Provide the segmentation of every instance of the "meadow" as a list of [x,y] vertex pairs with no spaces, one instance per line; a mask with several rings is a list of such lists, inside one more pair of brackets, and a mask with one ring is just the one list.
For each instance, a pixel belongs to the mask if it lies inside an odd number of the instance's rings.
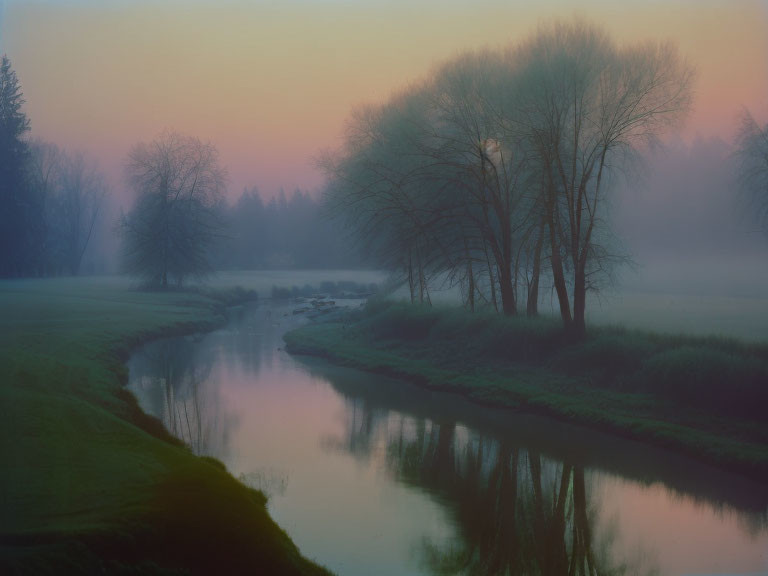
[[[166,431],[158,420],[143,413],[125,388],[127,355],[140,344],[159,337],[207,331],[225,323],[225,307],[256,298],[269,298],[276,286],[287,288],[334,282],[382,283],[386,278],[381,272],[315,271],[224,272],[194,290],[146,293],[124,277],[7,280],[0,282],[0,429],[4,472],[0,478],[3,512],[0,518],[0,573],[161,573],[234,571],[243,566],[258,566],[270,573],[317,574],[326,572],[306,559],[267,514],[264,495],[239,483],[215,460],[197,457]],[[483,313],[471,315],[458,308],[415,309],[399,304],[379,303],[338,322],[311,325],[287,337],[294,351],[321,354],[342,363],[404,377],[424,385],[459,392],[473,401],[541,412],[663,444],[765,479],[768,468],[768,437],[759,408],[765,405],[766,348],[762,344],[766,301],[752,295],[739,298],[706,295],[690,298],[648,292],[636,295],[618,294],[593,313],[606,327],[599,328],[579,347],[562,347],[555,318],[514,321]],[[643,321],[657,330],[726,334],[730,337],[667,336],[614,326],[619,323],[641,327]],[[718,315],[732,320],[731,328],[721,330]],[[695,317],[698,328],[680,323],[680,317]],[[720,387],[723,381],[733,383],[726,394]],[[711,412],[715,405],[723,410],[716,418]]]
[[225,321],[224,306],[255,295],[247,291],[207,287],[205,295],[194,292],[149,293],[132,289],[130,282],[117,278],[77,278],[57,280],[15,280],[0,282],[0,394],[3,473],[0,477],[3,513],[0,517],[0,573],[11,574],[117,573],[122,574],[236,573],[247,568],[278,574],[322,574],[326,571],[302,557],[287,535],[268,516],[264,495],[237,482],[217,460],[197,457],[169,434],[158,420],[143,413],[124,386],[127,376],[124,362],[132,349],[150,339],[214,329]]

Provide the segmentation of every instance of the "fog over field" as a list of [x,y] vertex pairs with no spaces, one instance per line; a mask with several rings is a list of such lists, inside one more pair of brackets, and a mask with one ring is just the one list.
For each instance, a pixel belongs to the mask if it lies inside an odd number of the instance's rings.
[[768,47],[767,0],[472,0],[0,0],[0,504],[0,574],[262,574],[299,576],[620,575],[765,574],[768,567]]
[[[515,44],[549,19],[574,16],[601,25],[623,43],[670,40],[695,71],[691,105],[682,122],[661,134],[656,146],[643,148],[630,164],[620,163],[609,182],[605,205],[615,244],[636,266],[614,268],[615,283],[622,291],[761,298],[766,292],[766,238],[745,195],[739,191],[735,146],[742,116],[747,110],[760,127],[768,117],[768,14],[762,2],[675,4],[667,10],[643,3],[629,3],[620,10],[607,10],[599,1],[574,7],[566,2],[545,2],[535,9],[523,4],[484,1],[478,10],[461,3],[424,2],[409,13],[404,3],[346,6],[333,2],[309,5],[225,2],[216,10],[211,3],[37,2],[3,1],[0,5],[0,48],[8,55],[20,84],[31,129],[25,137],[53,144],[72,158],[81,153],[100,175],[104,194],[76,271],[80,274],[111,274],[121,272],[119,222],[133,207],[137,198],[126,178],[127,158],[136,143],[151,141],[164,130],[173,130],[212,143],[227,178],[219,199],[230,207],[225,223],[233,227],[215,250],[214,269],[381,267],[320,205],[329,180],[317,159],[341,148],[353,109],[384,104],[391,95],[428,77],[460,52]],[[48,263],[48,273],[72,272],[71,268]],[[612,291],[603,288],[601,297],[610,302]],[[201,91],[199,78],[211,78]]]

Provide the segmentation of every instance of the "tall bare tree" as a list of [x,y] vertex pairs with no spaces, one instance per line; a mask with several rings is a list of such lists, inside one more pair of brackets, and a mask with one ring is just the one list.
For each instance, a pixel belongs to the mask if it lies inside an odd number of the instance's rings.
[[743,111],[737,139],[736,157],[739,164],[739,182],[749,204],[753,215],[758,225],[763,232],[768,234],[768,123],[761,127],[748,111]]
[[40,274],[51,274],[55,273],[54,259],[51,252],[57,251],[58,241],[51,222],[57,215],[54,207],[55,198],[58,193],[63,165],[63,151],[54,144],[40,140],[35,140],[30,143],[29,178],[29,184],[40,203],[44,224],[37,258]]
[[[585,332],[586,295],[615,258],[606,242],[608,177],[624,156],[656,137],[667,127],[680,120],[690,106],[693,69],[682,59],[671,44],[644,44],[626,47],[618,47],[604,30],[581,22],[569,22],[542,28],[513,52],[513,57],[526,65],[519,84],[525,104],[516,118],[524,126],[541,161],[545,178],[544,203],[550,240],[552,273],[564,325],[577,336]],[[568,259],[574,306],[571,312],[564,263]]]
[[428,301],[427,280],[435,251],[432,216],[435,210],[429,188],[420,186],[417,176],[424,167],[418,153],[426,114],[425,88],[420,86],[406,90],[381,107],[369,107],[357,111],[349,121],[345,146],[341,153],[324,158],[322,165],[331,179],[324,198],[330,211],[341,216],[354,238],[364,243],[367,250],[384,267],[402,272],[408,283],[412,300]]
[[452,224],[455,234],[461,237],[468,253],[465,259],[471,268],[473,260],[487,269],[491,296],[495,302],[495,288],[498,284],[503,313],[509,315],[516,314],[520,257],[530,223],[527,188],[531,186],[531,155],[527,149],[521,132],[509,129],[508,114],[514,110],[515,93],[510,89],[514,81],[515,71],[499,52],[481,51],[460,56],[439,69],[434,82],[433,140],[438,146],[425,153],[432,161],[429,178],[443,181],[445,190],[453,190]]
[[61,180],[61,185],[55,206],[57,213],[56,219],[65,263],[70,274],[77,275],[80,270],[82,259],[89,244],[107,192],[107,188],[102,173],[79,152],[65,157]]
[[30,182],[31,188],[43,207],[44,229],[41,234],[41,260],[45,274],[69,273],[75,276],[79,273],[83,257],[90,243],[108,191],[104,176],[95,163],[89,160],[80,152],[69,154],[54,144],[37,140],[30,145]]
[[226,173],[219,163],[217,150],[212,144],[203,142],[196,138],[172,132],[165,132],[151,142],[137,144],[130,153],[126,170],[127,179],[137,196],[136,203],[132,211],[122,219],[124,265],[126,271],[144,280],[147,284],[166,288],[171,281],[180,287],[187,277],[202,277],[212,271],[208,250],[220,232],[219,209],[226,181]]

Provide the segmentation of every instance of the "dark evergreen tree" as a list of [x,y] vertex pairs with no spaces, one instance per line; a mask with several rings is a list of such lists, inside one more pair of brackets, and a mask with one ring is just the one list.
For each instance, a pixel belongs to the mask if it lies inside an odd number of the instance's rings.
[[15,72],[12,68],[8,58],[4,55],[0,64],[0,276],[18,276],[36,273],[39,261],[43,222],[42,205],[32,192],[27,176],[27,167],[29,156],[29,147],[24,135],[29,131],[29,121],[22,109],[25,100]]

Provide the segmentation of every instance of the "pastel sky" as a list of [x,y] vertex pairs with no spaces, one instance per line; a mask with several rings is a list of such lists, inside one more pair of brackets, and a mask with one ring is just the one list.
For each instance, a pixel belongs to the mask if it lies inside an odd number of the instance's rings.
[[577,15],[606,26],[621,43],[647,39],[672,39],[698,68],[695,107],[682,136],[732,139],[738,113],[745,105],[762,121],[768,120],[768,3],[753,1],[662,1],[622,2],[610,0],[525,2],[494,0],[394,0],[212,1],[0,0],[0,50],[8,54],[23,86],[34,135],[95,155],[119,191],[124,157],[135,142],[151,139],[164,128],[172,128],[216,143],[230,174],[231,194],[256,184],[267,197],[280,187],[318,189],[324,179],[311,160],[321,149],[338,146],[347,116],[356,104],[383,101],[391,92],[426,74],[434,65],[465,49],[500,45],[519,39],[552,17]]

